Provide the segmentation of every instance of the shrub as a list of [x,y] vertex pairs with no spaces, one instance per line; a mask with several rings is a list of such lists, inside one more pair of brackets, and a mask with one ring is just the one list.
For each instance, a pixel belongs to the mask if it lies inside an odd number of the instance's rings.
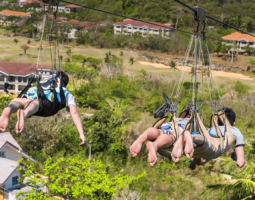
[[235,84],[234,88],[236,93],[239,94],[243,94],[248,93],[249,90],[249,86],[248,86],[243,83],[239,81],[238,80]]

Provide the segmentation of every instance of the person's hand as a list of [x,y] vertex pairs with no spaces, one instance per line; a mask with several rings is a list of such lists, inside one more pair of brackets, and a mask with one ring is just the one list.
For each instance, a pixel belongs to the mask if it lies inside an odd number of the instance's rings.
[[84,135],[80,135],[80,139],[81,141],[80,146],[85,147],[86,145],[86,139]]

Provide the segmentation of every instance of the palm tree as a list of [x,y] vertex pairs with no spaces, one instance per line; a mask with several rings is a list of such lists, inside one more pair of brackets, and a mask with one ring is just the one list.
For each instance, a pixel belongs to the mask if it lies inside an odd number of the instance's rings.
[[[31,43],[30,38],[27,42],[28,45],[30,46]],[[30,55],[30,47],[29,49],[29,57]]]
[[174,68],[174,73],[175,75],[176,63],[175,61],[171,61],[169,65],[170,67]]
[[132,66],[134,63],[134,58],[132,56],[129,61],[129,62]]
[[16,43],[17,51],[18,55],[19,53],[18,52],[18,48],[17,43],[19,42],[15,37],[14,42]]

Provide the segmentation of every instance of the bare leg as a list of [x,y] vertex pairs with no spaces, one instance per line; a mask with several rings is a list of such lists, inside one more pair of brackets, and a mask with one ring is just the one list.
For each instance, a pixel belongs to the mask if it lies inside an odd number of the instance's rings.
[[241,168],[242,167],[243,167],[245,163],[244,154],[244,150],[243,146],[238,146],[235,148],[235,152],[237,157],[236,165]]
[[189,131],[185,131],[180,137],[177,141],[173,149],[172,154],[172,160],[177,163],[181,157],[182,155],[182,151],[185,143],[185,147],[184,151],[186,155],[187,158],[191,158],[192,157],[194,152],[193,141],[191,135]]
[[4,109],[0,118],[0,130],[3,132],[5,132],[8,126],[10,116],[14,111],[15,113],[18,109],[22,109],[25,105],[27,101],[27,99],[22,98],[19,98],[12,100],[10,104]]
[[171,146],[175,140],[175,138],[171,135],[163,134],[158,137],[157,138],[155,142],[147,142],[147,145],[146,145],[149,152],[149,155],[148,160],[150,164],[151,167],[153,167],[157,161],[157,159],[156,152],[161,149],[166,148]]
[[[30,101],[26,103],[25,108],[28,105],[28,106],[25,110],[19,109],[17,113],[17,117],[18,119],[16,125],[16,134],[18,134],[22,132],[23,131],[25,119],[29,117],[37,112],[39,108],[39,101],[37,100],[33,100],[30,104]],[[29,103],[29,106],[28,104]]]
[[163,134],[162,130],[161,129],[157,129],[152,127],[150,128],[149,128],[141,135],[139,137],[131,146],[130,149],[130,151],[133,156],[134,157],[138,156],[136,155],[141,151],[142,145],[146,142],[144,141],[151,140],[155,140],[158,136]]

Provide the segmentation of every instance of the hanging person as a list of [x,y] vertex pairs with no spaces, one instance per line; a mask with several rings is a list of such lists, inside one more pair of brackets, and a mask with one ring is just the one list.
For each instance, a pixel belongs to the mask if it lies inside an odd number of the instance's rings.
[[[17,118],[18,118],[15,129],[17,134],[21,133],[24,127],[24,123],[27,118],[33,115],[41,116],[44,117],[51,116],[59,111],[55,107],[61,108],[66,106],[70,112],[73,121],[79,133],[81,142],[80,146],[86,145],[86,138],[85,138],[81,119],[77,110],[74,96],[66,89],[69,80],[68,76],[64,72],[60,72],[59,75],[62,79],[53,76],[47,79],[44,79],[37,83],[37,87],[28,87],[23,95],[18,95],[22,98],[17,98],[12,100],[8,106],[4,109],[0,118],[0,131],[5,132],[8,126],[10,115],[15,112],[17,112]],[[44,94],[40,94],[39,89],[42,89]],[[66,105],[60,107],[58,105],[62,103]],[[47,105],[53,106],[52,108],[48,107],[47,109]],[[55,113],[51,112],[52,110],[56,110]],[[44,100],[43,97],[47,97]],[[54,98],[57,97],[57,100]]]
[[[194,144],[196,145],[195,146],[204,144],[205,138],[200,134],[202,133],[194,132],[191,134],[187,129],[180,138],[176,142],[171,155],[174,162],[178,162],[182,154],[183,147],[188,148],[193,150],[190,151],[194,152]],[[236,118],[236,114],[233,110],[229,108],[225,108],[225,114],[231,126],[230,125],[231,132],[232,132],[235,139],[235,147],[236,161],[236,165],[240,168],[244,166],[245,162],[244,153],[244,145],[245,147],[244,139],[242,134],[238,128],[234,127]],[[214,158],[195,158],[190,167],[195,170],[196,164],[200,165],[210,161],[210,160]],[[217,131],[215,127],[210,127],[212,128],[208,129],[208,133],[212,136],[217,137]],[[225,126],[219,120],[219,127],[221,134],[225,132]]]
[[[171,155],[166,149],[170,148],[174,143],[175,143],[176,139],[173,133],[173,123],[172,121],[170,122],[166,122],[162,124],[159,128],[151,127],[149,128],[141,135],[139,137],[130,147],[130,151],[133,157],[136,157],[141,150],[142,147],[144,143],[148,140],[146,146],[149,152],[149,155],[148,160],[150,164],[151,168],[152,167],[156,164],[157,160],[157,156],[156,154],[157,152],[161,155],[170,159],[171,161]],[[182,110],[181,114],[180,114],[179,118],[176,119],[178,126],[181,132],[184,130],[186,125],[189,121],[190,114],[189,111],[189,107],[185,106]]]

